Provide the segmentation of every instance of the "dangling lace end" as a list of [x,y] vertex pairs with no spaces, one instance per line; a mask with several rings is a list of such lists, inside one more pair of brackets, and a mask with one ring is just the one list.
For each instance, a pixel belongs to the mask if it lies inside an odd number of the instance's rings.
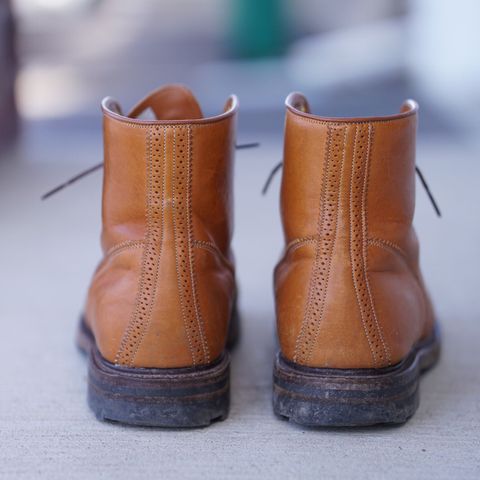
[[276,174],[283,166],[283,161],[281,161],[272,169],[266,181],[262,190],[262,195],[266,194],[270,185]]
[[[104,167],[102,162],[76,175],[65,182],[59,185],[46,193],[42,195],[41,200],[45,200],[55,194],[74,183],[86,176]],[[258,142],[253,142],[251,143],[242,144],[238,144],[234,147],[237,149],[245,149],[258,147],[261,144]]]
[[436,202],[425,179],[419,167],[415,165],[415,170],[425,190],[438,217],[442,217],[440,210],[437,203]]
[[258,142],[251,142],[253,143],[238,144],[237,143],[235,147],[237,150],[244,149],[255,148],[260,146],[260,143]]
[[76,182],[82,178],[104,167],[102,162],[76,175],[65,182],[59,185],[46,193],[42,195],[41,200],[45,200],[70,185]]

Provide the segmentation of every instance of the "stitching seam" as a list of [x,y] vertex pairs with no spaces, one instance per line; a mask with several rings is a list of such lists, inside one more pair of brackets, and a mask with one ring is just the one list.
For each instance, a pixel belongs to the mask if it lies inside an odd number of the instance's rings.
[[389,365],[391,364],[391,357],[390,350],[387,346],[384,339],[383,330],[380,325],[377,315],[374,301],[370,286],[368,271],[368,253],[367,249],[368,237],[368,221],[366,200],[366,196],[368,188],[370,175],[370,161],[371,149],[374,131],[374,127],[371,125],[368,126],[368,138],[365,169],[364,180],[364,185],[362,199],[362,209],[363,251],[364,269],[365,281],[369,297],[370,304],[377,329],[378,334],[382,343],[385,354]]
[[[132,354],[130,363],[133,364],[139,349],[142,344],[151,324],[153,311],[156,299],[160,264],[160,259],[163,247],[164,227],[164,218],[165,214],[164,207],[165,189],[164,191],[165,177],[165,166],[166,160],[165,156],[166,132],[163,128],[163,154],[164,152],[162,175],[162,190],[160,202],[160,210],[161,220],[160,229],[159,244],[153,248],[153,252],[155,252],[155,248],[158,248],[158,254],[155,259],[155,272],[152,284],[152,290],[149,299],[150,303],[147,316],[146,321],[143,325],[142,331],[140,337],[137,342]],[[158,198],[158,193],[152,192],[153,188],[153,182],[154,170],[153,161],[150,164],[150,178],[152,179],[150,185],[150,202],[153,194]]]
[[328,286],[330,277],[332,254],[334,250],[338,233],[338,212],[340,208],[341,196],[341,190],[344,168],[344,162],[345,164],[347,130],[345,127],[341,127],[344,131],[343,146],[343,150],[339,177],[338,182],[337,204],[336,206],[334,219],[335,225],[335,230],[333,241],[331,245],[328,260],[328,271],[324,289],[321,308],[319,318],[316,323],[314,333],[314,337],[307,356],[307,363],[310,359],[312,354],[312,350],[317,341],[319,332],[319,326],[323,318]]
[[198,295],[197,280],[195,266],[194,251],[192,247],[193,239],[193,224],[191,212],[192,194],[192,169],[193,171],[192,160],[193,157],[192,152],[193,148],[191,144],[192,142],[191,128],[189,127],[187,131],[188,152],[187,171],[188,184],[187,189],[188,200],[187,207],[188,237],[188,244],[190,269],[190,273],[192,285],[192,295],[196,317],[205,357],[207,363],[210,363],[210,355],[208,345],[205,338],[205,328],[203,318],[201,313]]
[[173,123],[168,125],[164,125],[155,123],[136,123],[120,118],[115,117],[105,112],[104,111],[104,116],[108,117],[109,119],[123,124],[135,128],[148,129],[156,126],[170,128],[177,128],[175,127],[183,128],[194,127],[192,128],[203,127],[207,127],[221,122],[230,120],[236,114],[235,110],[228,115],[214,120],[208,121],[204,121],[201,123]]
[[363,125],[369,125],[373,126],[379,124],[386,124],[395,123],[407,120],[416,115],[415,111],[409,115],[395,119],[385,120],[375,120],[353,121],[344,122],[340,121],[327,121],[317,120],[305,117],[289,110],[294,118],[310,123],[328,126],[329,127],[345,127],[350,125],[354,126]]
[[185,300],[180,274],[180,264],[178,243],[178,239],[179,231],[178,233],[177,204],[177,189],[176,184],[177,180],[176,151],[176,128],[174,125],[173,130],[173,185],[172,184],[173,192],[172,198],[173,214],[173,221],[175,245],[175,262],[177,278],[177,283],[180,300],[181,311],[190,352],[191,353],[193,366],[197,365],[197,360],[193,349],[190,331],[188,327],[185,306]]
[[151,165],[151,129],[148,129],[146,137],[146,146],[147,152],[146,157],[147,163],[146,167],[147,173],[146,204],[146,217],[147,231],[145,237],[145,241],[147,246],[144,250],[142,257],[142,263],[140,277],[138,283],[134,309],[132,313],[131,318],[125,331],[115,357],[115,364],[119,365],[121,356],[126,358],[128,364],[128,354],[126,351],[129,340],[133,330],[133,326],[138,315],[144,287],[144,281],[148,252],[148,245],[150,243],[151,231],[151,225],[152,221],[151,216],[150,189],[150,185],[151,177],[150,173]]
[[319,239],[317,235],[311,235],[313,236],[308,236],[295,239],[290,242],[289,243],[285,248],[285,254],[292,252],[301,247],[315,242]]
[[408,258],[408,257],[405,251],[399,246],[393,242],[386,240],[378,238],[369,238],[368,241],[369,245],[373,245],[390,250],[406,259]]
[[[298,357],[300,345],[304,343],[308,321],[310,314],[315,279],[319,254],[319,240],[317,236],[315,240],[315,260],[312,266],[310,275],[307,299],[305,307],[305,313],[302,320],[301,328],[296,340],[293,361],[298,362]],[[320,197],[320,208],[317,221],[317,232],[319,232],[322,219],[325,202],[325,195],[329,160],[331,143],[331,128],[329,127],[327,131],[327,141],[325,142],[324,161],[324,172],[322,181],[322,185]]]
[[346,138],[345,133],[345,127],[329,127],[327,131],[327,150],[325,154],[322,190],[321,200],[317,224],[316,251],[315,259],[310,278],[308,301],[301,331],[302,337],[296,345],[296,361],[308,364],[318,337],[319,327],[323,320],[328,287],[331,271],[332,255],[337,233],[338,208],[340,200],[340,178],[342,173]]
[[356,266],[356,262],[354,258],[353,243],[354,232],[353,209],[353,191],[356,161],[358,132],[358,125],[355,129],[353,153],[352,154],[352,160],[350,184],[350,206],[349,210],[350,216],[350,257],[352,273],[352,279],[355,292],[356,292],[357,302],[364,332],[369,345],[374,365],[378,364],[377,363],[376,355],[366,326],[365,318],[361,303],[361,298],[357,283],[355,268]]
[[208,251],[218,258],[233,274],[234,268],[230,261],[225,257],[219,249],[213,242],[197,240],[193,240],[193,247],[201,249]]

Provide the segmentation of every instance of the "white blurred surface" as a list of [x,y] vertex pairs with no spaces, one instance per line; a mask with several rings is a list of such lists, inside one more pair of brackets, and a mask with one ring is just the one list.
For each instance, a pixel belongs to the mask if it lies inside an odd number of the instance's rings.
[[457,0],[453,2],[439,2],[435,0],[410,0],[411,8],[409,45],[407,51],[408,63],[414,79],[423,95],[432,103],[440,106],[446,111],[454,114],[464,128],[470,128],[478,133],[480,129],[480,122],[478,118],[478,110],[480,106],[480,56],[478,52],[480,41],[480,31],[478,21],[480,17],[480,3],[476,0]]

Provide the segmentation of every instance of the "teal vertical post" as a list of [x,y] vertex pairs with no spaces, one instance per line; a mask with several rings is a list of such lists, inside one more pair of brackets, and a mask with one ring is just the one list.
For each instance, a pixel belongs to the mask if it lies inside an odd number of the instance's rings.
[[234,55],[238,57],[247,58],[252,58],[276,56],[283,53],[286,45],[287,36],[286,27],[286,21],[284,13],[284,0],[230,0],[231,4],[231,21],[230,44]]

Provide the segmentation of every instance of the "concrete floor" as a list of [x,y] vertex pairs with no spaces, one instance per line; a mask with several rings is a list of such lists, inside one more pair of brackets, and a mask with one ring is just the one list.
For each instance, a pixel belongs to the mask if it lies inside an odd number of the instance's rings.
[[[437,139],[423,140],[419,146],[419,160],[445,215],[437,219],[422,190],[418,189],[417,225],[422,243],[422,262],[444,332],[444,351],[439,366],[425,376],[421,386],[421,406],[412,420],[402,427],[353,430],[308,430],[274,418],[271,408],[271,378],[274,349],[274,322],[270,275],[282,244],[277,204],[279,177],[265,198],[259,194],[268,172],[281,156],[280,139],[260,138],[262,149],[238,152],[236,176],[236,245],[244,335],[233,357],[232,404],[229,418],[208,428],[190,431],[173,431],[126,427],[97,421],[86,407],[86,362],[74,346],[74,332],[90,276],[99,256],[98,238],[101,174],[93,175],[43,203],[40,194],[99,159],[98,140],[49,155],[30,146],[0,164],[1,226],[0,251],[0,315],[2,326],[0,401],[0,478],[72,479],[101,478],[223,478],[463,478],[480,478],[480,381],[478,349],[480,307],[478,297],[480,226],[478,216],[480,166],[473,150]],[[255,233],[255,247],[250,243]]]

